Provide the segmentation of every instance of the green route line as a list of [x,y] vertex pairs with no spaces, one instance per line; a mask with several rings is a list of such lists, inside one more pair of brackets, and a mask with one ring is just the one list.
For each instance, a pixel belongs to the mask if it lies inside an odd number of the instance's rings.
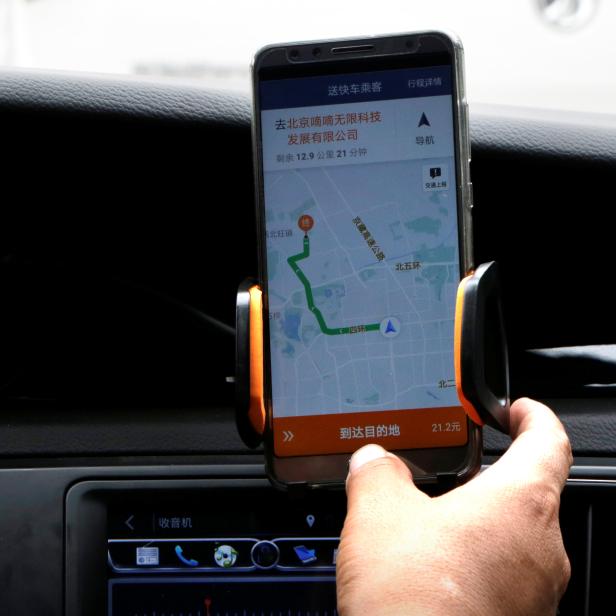
[[[313,295],[311,284],[303,272],[297,264],[297,261],[310,257],[310,243],[308,235],[306,234],[303,241],[303,251],[288,258],[287,261],[290,266],[303,285],[305,290],[306,297],[309,309],[314,315],[317,320],[322,332],[327,335],[338,335],[351,333],[351,327],[331,328],[328,327],[321,312],[315,305]],[[362,326],[364,331],[376,331],[380,329],[380,323],[373,323]]]

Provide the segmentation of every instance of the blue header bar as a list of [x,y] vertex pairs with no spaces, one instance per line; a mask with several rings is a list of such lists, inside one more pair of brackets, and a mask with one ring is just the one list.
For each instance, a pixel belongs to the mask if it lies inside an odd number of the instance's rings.
[[341,104],[432,96],[452,94],[451,69],[448,65],[424,68],[402,69],[345,74],[262,81],[260,85],[260,104],[262,110]]

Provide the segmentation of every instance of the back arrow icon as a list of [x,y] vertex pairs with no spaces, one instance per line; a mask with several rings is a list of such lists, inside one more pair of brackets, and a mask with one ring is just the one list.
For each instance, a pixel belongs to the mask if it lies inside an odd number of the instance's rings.
[[294,436],[293,432],[289,431],[283,431],[283,442],[290,442],[292,439],[293,441]]
[[126,520],[125,521],[125,525],[132,531],[134,531],[135,530],[133,525],[131,523],[134,518],[134,515],[132,515]]

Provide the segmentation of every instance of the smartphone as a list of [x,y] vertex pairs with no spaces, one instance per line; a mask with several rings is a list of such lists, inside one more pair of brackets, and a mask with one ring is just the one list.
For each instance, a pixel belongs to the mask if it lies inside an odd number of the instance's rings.
[[265,47],[256,54],[253,65],[254,110],[253,133],[257,206],[260,282],[263,291],[265,444],[268,475],[277,484],[319,486],[345,482],[350,454],[363,445],[376,442],[404,458],[418,483],[463,480],[479,468],[482,436],[478,427],[468,420],[456,394],[453,350],[455,302],[458,282],[472,268],[470,154],[467,107],[464,90],[462,45],[455,37],[439,32],[418,32],[365,38],[282,44]]

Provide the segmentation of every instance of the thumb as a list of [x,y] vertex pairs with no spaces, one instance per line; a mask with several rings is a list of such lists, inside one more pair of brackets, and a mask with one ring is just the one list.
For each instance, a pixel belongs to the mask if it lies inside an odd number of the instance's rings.
[[418,490],[413,483],[411,471],[405,463],[398,457],[375,444],[371,444],[363,447],[354,453],[350,461],[346,486],[348,505],[348,513],[355,512],[359,509],[368,509],[374,511],[395,511],[396,505],[403,497],[420,500],[429,500],[428,496]]

